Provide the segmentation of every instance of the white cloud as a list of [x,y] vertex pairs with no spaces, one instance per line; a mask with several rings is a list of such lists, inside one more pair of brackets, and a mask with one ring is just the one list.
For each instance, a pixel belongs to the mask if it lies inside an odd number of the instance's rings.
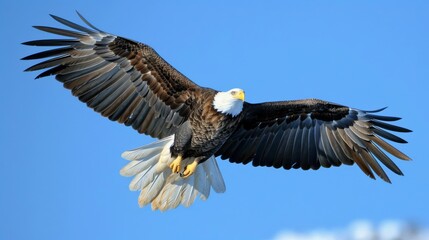
[[401,222],[397,221],[384,221],[380,226],[378,230],[379,235],[381,239],[399,239],[403,236],[400,235],[404,235],[407,227]]
[[354,222],[349,226],[348,231],[349,234],[351,239],[356,240],[367,240],[374,239],[376,234],[376,232],[374,228],[370,222],[363,220],[359,220]]
[[276,235],[275,240],[336,240],[337,234],[332,232],[322,231],[316,231],[318,230],[307,233],[298,233],[290,231],[286,231],[281,233],[277,236]]
[[396,220],[387,220],[376,225],[369,221],[365,220],[358,220],[353,222],[344,228],[340,229],[333,229],[329,230],[323,229],[317,229],[306,232],[298,232],[289,230],[285,230],[281,232],[274,237],[274,240],[429,240],[429,229],[421,228],[417,225]]

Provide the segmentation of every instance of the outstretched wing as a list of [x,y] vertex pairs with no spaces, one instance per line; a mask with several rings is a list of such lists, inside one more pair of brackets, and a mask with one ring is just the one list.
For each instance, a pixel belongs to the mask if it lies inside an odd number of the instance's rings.
[[395,164],[382,150],[386,151],[399,159],[409,160],[410,158],[386,142],[383,138],[400,143],[406,143],[406,141],[384,130],[400,132],[410,132],[410,130],[386,123],[386,121],[396,121],[400,118],[375,115],[374,113],[381,111],[364,111],[318,100],[310,99],[306,100],[262,103],[258,104],[245,104],[243,112],[243,118],[238,128],[235,132],[218,151],[216,155],[221,155],[222,159],[229,159],[230,162],[246,164],[252,162],[253,166],[266,166],[278,168],[282,167],[286,169],[296,168],[309,169],[317,169],[321,166],[325,167],[357,164],[365,174],[375,179],[373,171],[385,181],[390,182],[389,178],[379,164],[378,161],[382,162],[386,167],[397,174],[402,175],[401,171]]
[[64,84],[65,88],[70,89],[73,95],[77,97],[88,106],[111,120],[131,126],[140,133],[144,133],[153,137],[162,138],[174,133],[177,127],[188,118],[193,95],[202,89],[176,70],[163,59],[149,46],[101,31],[93,26],[79,14],[80,18],[92,29],[81,26],[64,19],[51,15],[55,20],[75,30],[68,30],[42,26],[35,26],[35,28],[47,32],[69,37],[69,39],[53,39],[30,41],[22,44],[36,46],[52,46],[57,48],[34,54],[23,58],[24,60],[50,58],[27,69],[29,71],[49,69],[36,77],[37,78],[55,75],[56,79]]

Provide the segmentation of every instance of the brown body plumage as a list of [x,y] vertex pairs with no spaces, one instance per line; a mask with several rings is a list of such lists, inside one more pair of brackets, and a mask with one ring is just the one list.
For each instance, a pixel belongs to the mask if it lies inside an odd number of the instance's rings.
[[208,158],[214,154],[232,134],[234,132],[238,125],[241,115],[234,117],[228,114],[223,114],[214,109],[213,102],[214,97],[217,92],[212,90],[206,90],[199,98],[195,100],[196,104],[189,117],[189,120],[192,131],[192,136],[189,147],[186,151],[185,155],[190,156],[200,156],[206,158]]

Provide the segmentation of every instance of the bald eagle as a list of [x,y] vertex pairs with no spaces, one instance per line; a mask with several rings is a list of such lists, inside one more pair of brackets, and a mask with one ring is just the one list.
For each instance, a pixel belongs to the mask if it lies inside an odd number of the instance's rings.
[[217,192],[225,192],[225,184],[215,159],[218,156],[231,162],[276,168],[314,170],[325,167],[357,164],[364,173],[375,180],[374,173],[387,182],[391,182],[379,162],[398,175],[404,175],[385,152],[403,160],[409,160],[409,157],[385,141],[385,139],[399,143],[407,142],[389,131],[410,133],[410,130],[387,123],[401,118],[377,115],[381,110],[365,111],[315,99],[257,103],[245,102],[245,92],[238,88],[223,92],[197,85],[170,65],[148,45],[105,32],[95,27],[78,13],[87,28],[51,14],[52,18],[73,30],[42,26],[34,28],[47,32],[68,37],[69,38],[28,41],[25,45],[58,47],[25,57],[24,60],[50,58],[25,70],[27,71],[47,69],[35,78],[53,75],[82,102],[103,116],[133,128],[139,132],[158,139],[155,143],[122,153],[122,157],[131,161],[119,172],[124,176],[134,176],[129,188],[140,191],[138,200],[140,207],[151,203],[153,209],[166,210],[175,208],[179,205],[190,206],[198,196],[204,200],[208,198],[211,188]]

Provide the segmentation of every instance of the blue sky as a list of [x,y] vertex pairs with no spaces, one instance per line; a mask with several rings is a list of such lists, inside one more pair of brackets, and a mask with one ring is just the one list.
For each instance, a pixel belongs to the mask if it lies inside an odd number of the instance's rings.
[[[360,218],[376,223],[389,219],[413,222],[423,226],[429,226],[429,196],[427,171],[429,164],[425,151],[428,131],[426,127],[429,66],[429,2],[425,1],[275,1],[201,1],[197,2],[147,1],[121,1],[97,3],[89,1],[2,1],[0,5],[2,85],[0,106],[2,110],[0,144],[0,239],[165,239],[173,237],[179,239],[272,239],[285,230],[301,232],[317,228],[341,228]],[[119,169],[127,162],[120,157],[121,152],[155,141],[149,137],[141,135],[129,128],[102,118],[77,100],[51,77],[33,81],[36,74],[22,72],[33,63],[18,60],[42,49],[20,45],[24,41],[53,37],[31,28],[32,25],[61,26],[47,15],[54,14],[79,23],[75,10],[79,11],[96,26],[106,31],[149,44],[171,64],[198,84],[222,90],[239,87],[246,91],[246,100],[253,102],[289,99],[318,98],[362,109],[375,109],[388,106],[384,114],[404,117],[397,124],[412,129],[413,133],[399,135],[408,140],[409,144],[397,146],[413,158],[412,162],[396,161],[404,173],[404,177],[389,174],[393,184],[370,180],[356,166],[306,171],[300,170],[288,171],[231,164],[226,161],[218,161],[227,186],[226,194],[212,194],[206,202],[198,201],[189,208],[180,207],[166,213],[154,212],[149,208],[139,208],[137,202],[138,193],[127,190],[130,179],[119,176]]]

